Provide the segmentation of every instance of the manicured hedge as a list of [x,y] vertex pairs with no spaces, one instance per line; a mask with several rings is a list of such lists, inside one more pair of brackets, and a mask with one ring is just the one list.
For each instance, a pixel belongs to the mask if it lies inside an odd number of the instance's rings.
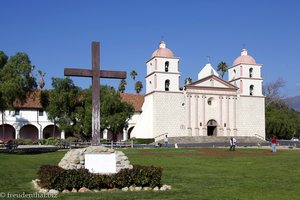
[[154,142],[156,140],[153,138],[133,138],[129,140],[133,140],[133,144],[149,144]]
[[72,190],[73,188],[80,189],[81,187],[85,187],[90,189],[119,188],[134,186],[151,187],[153,188],[161,185],[162,168],[151,166],[144,166],[134,165],[132,169],[123,169],[118,173],[110,175],[103,175],[90,173],[87,169],[80,169],[66,170],[56,166],[44,165],[39,168],[38,174],[38,179],[40,179],[40,187],[50,189],[55,189],[61,191],[65,189]]

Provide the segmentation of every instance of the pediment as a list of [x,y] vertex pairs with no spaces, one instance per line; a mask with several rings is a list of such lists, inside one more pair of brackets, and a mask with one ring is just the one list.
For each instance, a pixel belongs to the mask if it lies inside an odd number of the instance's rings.
[[238,90],[238,88],[230,83],[214,75],[210,75],[212,76],[209,76],[194,82],[190,84],[186,85],[186,88],[212,88],[219,89],[217,88],[224,89]]

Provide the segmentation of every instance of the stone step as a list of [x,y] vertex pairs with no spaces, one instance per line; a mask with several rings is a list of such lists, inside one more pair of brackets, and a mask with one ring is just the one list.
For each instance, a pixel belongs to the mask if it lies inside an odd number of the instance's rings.
[[[174,143],[180,144],[199,143],[229,143],[229,141],[231,137],[229,136],[187,136],[183,137],[169,137],[168,140],[170,144],[176,144]],[[262,143],[267,141],[260,139],[256,137],[238,136],[234,138],[237,140],[237,143]],[[156,143],[163,143],[163,139],[161,140],[156,141]]]

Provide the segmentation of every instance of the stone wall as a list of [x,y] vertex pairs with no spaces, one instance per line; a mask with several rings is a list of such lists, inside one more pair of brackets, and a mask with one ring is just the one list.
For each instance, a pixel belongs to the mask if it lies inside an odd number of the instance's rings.
[[69,150],[61,160],[58,165],[64,169],[78,169],[85,168],[85,153],[93,153],[110,154],[115,153],[116,155],[116,169],[118,173],[121,169],[129,168],[127,169],[132,169],[133,167],[130,163],[127,156],[123,153],[123,152],[108,148],[100,146],[90,146],[90,147],[79,149]]

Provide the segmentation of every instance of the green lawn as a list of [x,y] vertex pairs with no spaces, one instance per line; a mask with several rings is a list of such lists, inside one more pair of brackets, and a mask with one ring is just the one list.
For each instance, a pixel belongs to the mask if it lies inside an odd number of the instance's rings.
[[[88,193],[82,194],[76,193],[59,195],[57,199],[88,199],[92,200],[97,199],[192,199],[228,199],[232,200],[237,199],[269,200],[280,199],[300,199],[300,150],[279,150],[274,156],[269,150],[257,149],[239,149],[234,152],[230,152],[226,149],[168,149],[128,149],[124,151],[133,164],[152,165],[164,167],[163,173],[162,182],[173,186],[171,191],[156,192],[152,191],[128,192],[112,192]],[[31,185],[31,180],[36,178],[36,173],[40,165],[47,164],[57,164],[65,152],[53,152],[55,153],[32,154],[0,154],[0,192],[20,193],[25,192],[30,193],[34,192]]]

